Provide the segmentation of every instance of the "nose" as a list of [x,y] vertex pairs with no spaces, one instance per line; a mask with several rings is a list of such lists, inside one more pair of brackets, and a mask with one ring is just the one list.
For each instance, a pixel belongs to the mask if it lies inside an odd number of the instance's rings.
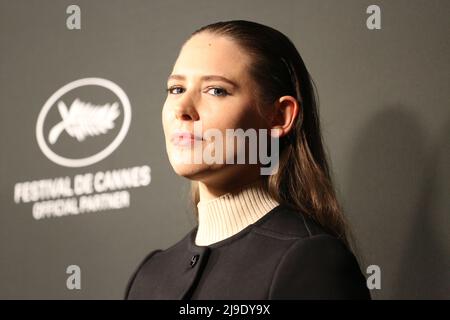
[[187,97],[184,100],[180,99],[174,109],[175,117],[177,120],[186,121],[196,121],[200,118],[195,107],[192,101],[192,100]]

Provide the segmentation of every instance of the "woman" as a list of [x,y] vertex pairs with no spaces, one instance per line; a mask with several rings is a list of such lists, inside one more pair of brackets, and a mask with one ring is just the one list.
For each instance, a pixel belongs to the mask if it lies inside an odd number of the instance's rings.
[[[168,81],[168,95],[163,108],[162,117],[169,159],[176,173],[191,180],[194,211],[199,223],[181,241],[164,250],[154,250],[143,261],[131,278],[126,291],[126,299],[371,299],[365,280],[349,244],[349,232],[334,191],[322,142],[317,108],[311,79],[301,57],[292,42],[283,34],[269,27],[253,22],[238,20],[211,24],[195,31],[183,46]],[[270,144],[270,153],[276,155],[277,167],[268,174],[262,174],[263,163],[227,161],[237,159],[242,142],[233,145],[237,136],[226,136],[226,129],[271,131],[270,136],[258,136],[258,147],[262,141],[279,141],[279,149]],[[205,154],[213,155],[225,161],[205,161]],[[244,151],[255,146],[255,141],[244,142]],[[214,130],[222,134],[224,144],[218,144],[220,136],[209,134]],[[193,154],[203,155],[202,161],[193,161]]]

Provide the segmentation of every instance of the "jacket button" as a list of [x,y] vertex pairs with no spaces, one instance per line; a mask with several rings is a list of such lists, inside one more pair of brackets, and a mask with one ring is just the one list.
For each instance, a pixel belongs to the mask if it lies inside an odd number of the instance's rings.
[[199,256],[198,254],[193,256],[192,257],[190,263],[191,267],[194,267],[198,260]]

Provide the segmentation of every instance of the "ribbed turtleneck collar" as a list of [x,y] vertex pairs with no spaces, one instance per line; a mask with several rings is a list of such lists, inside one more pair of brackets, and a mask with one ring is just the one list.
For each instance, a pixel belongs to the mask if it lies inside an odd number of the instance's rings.
[[277,201],[272,198],[264,187],[260,180],[242,187],[236,191],[227,193],[217,198],[205,201],[201,201],[197,204],[198,212],[198,227],[195,242],[197,246],[206,246],[225,239],[237,233],[249,225],[254,223],[279,204]]

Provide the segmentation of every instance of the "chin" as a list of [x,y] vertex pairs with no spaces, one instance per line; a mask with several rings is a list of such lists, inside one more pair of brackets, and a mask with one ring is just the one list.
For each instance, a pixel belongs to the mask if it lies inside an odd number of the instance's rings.
[[217,176],[224,172],[223,165],[219,165],[215,164],[211,165],[205,164],[173,164],[172,162],[172,167],[175,173],[178,175],[194,181],[201,181],[206,182],[214,180]]
[[188,178],[197,174],[202,171],[201,165],[181,164],[172,164],[172,167],[174,171],[177,175],[182,176]]
[[186,178],[191,180],[202,181],[207,181],[211,179],[218,174],[228,170],[222,170],[230,166],[223,163],[194,163],[193,153],[195,149],[181,148],[180,149],[174,148],[168,148],[168,152],[169,160],[174,171],[178,175]]

